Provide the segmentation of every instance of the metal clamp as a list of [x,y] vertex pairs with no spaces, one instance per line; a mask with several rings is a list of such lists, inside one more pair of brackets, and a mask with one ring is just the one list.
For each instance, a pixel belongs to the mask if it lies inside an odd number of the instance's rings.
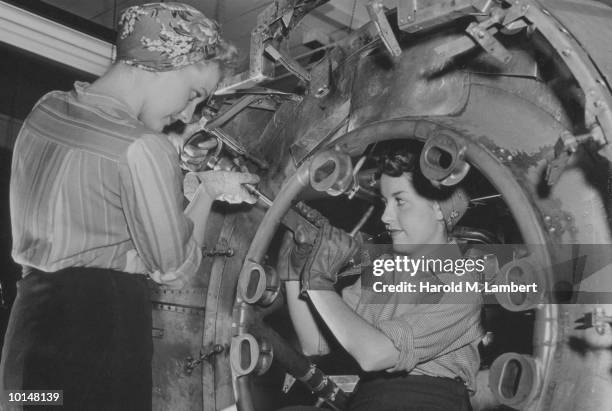
[[257,341],[253,335],[247,333],[232,337],[230,349],[230,365],[235,375],[239,377],[251,374],[262,375],[270,368],[273,358],[273,352],[272,348],[265,340]]
[[583,321],[583,329],[594,328],[596,332],[600,335],[605,335],[606,330],[610,329],[610,325],[612,324],[612,316],[607,316],[603,307],[597,307],[592,311],[585,314]]
[[225,248],[214,248],[210,250],[203,248],[202,252],[204,256],[209,257],[222,256],[229,257],[233,257],[235,253],[235,252],[232,247],[227,247]]
[[541,302],[544,286],[542,279],[544,278],[543,271],[533,255],[528,255],[509,262],[502,266],[500,270],[501,275],[497,284],[501,286],[506,285],[531,285],[535,284],[534,291],[522,292],[508,292],[500,291],[495,293],[495,298],[503,308],[515,312],[524,311],[536,308]]
[[505,353],[495,359],[491,366],[489,376],[489,385],[495,397],[504,405],[509,406],[515,409],[526,409],[530,403],[536,396],[541,386],[542,381],[538,371],[538,367],[534,358],[527,355],[515,353]]
[[192,371],[204,361],[209,361],[212,356],[219,354],[225,351],[226,348],[220,344],[214,344],[203,352],[201,352],[199,357],[196,360],[192,357],[187,357],[186,362],[184,369],[185,374],[191,375]]
[[554,158],[548,162],[545,177],[546,181],[549,186],[555,185],[558,181],[561,175],[569,163],[573,155],[577,150],[579,145],[585,143],[586,141],[593,140],[602,147],[606,144],[605,140],[599,126],[594,126],[590,133],[579,135],[574,135],[568,131],[562,132],[554,146]]
[[424,176],[434,182],[446,186],[452,186],[458,184],[466,176],[470,169],[470,165],[464,159],[465,147],[455,137],[445,133],[435,134],[428,138],[421,153],[420,162],[420,167]]
[[279,293],[280,289],[280,279],[277,273],[273,268],[268,266],[264,267],[252,261],[246,261],[240,274],[238,288],[244,301],[250,304],[257,304],[265,306],[272,304]]
[[329,150],[317,154],[313,159],[310,166],[310,184],[313,189],[320,192],[326,192],[332,196],[337,196],[345,192],[349,187],[353,180],[352,166],[351,159],[349,155],[336,150]]

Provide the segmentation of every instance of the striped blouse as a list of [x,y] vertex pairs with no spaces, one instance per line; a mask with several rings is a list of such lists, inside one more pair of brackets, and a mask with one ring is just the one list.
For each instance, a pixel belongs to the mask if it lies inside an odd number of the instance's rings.
[[[406,273],[390,272],[390,278],[374,277],[365,273],[352,285],[343,290],[343,299],[358,315],[384,333],[393,343],[399,352],[398,362],[391,371],[403,371],[413,375],[423,375],[452,378],[459,377],[465,382],[469,390],[474,392],[476,388],[476,375],[480,366],[480,357],[477,347],[484,334],[480,321],[482,299],[480,294],[463,292],[459,293],[410,293],[394,292],[385,293],[375,292],[371,286],[374,281],[382,281],[386,284],[399,284],[403,281],[414,283],[418,291],[420,283],[441,284],[461,283],[477,281],[473,275],[458,276],[453,273],[433,273],[420,271],[413,277]],[[444,252],[432,257],[456,259],[463,258],[457,245],[443,246]]]
[[110,97],[89,92],[87,83],[76,82],[74,91],[66,92],[54,91],[41,98],[25,121],[14,147],[10,191],[10,201],[13,243],[12,256],[16,262],[23,265],[25,275],[30,267],[49,272],[73,266],[106,268],[131,273],[149,274],[155,281],[179,288],[188,276],[195,274],[201,262],[201,251],[192,236],[193,224],[183,213],[182,178],[176,151],[167,138],[146,128],[123,102]]

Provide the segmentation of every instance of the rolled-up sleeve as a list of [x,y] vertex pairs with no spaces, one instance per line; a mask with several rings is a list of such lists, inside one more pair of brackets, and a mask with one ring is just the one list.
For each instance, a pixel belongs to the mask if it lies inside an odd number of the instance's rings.
[[479,340],[483,334],[480,322],[481,299],[479,294],[468,295],[467,293],[460,298],[443,296],[439,303],[411,305],[405,311],[391,319],[377,321],[374,325],[390,339],[399,352],[398,360],[395,366],[388,371],[410,371],[418,364],[448,353]]
[[153,280],[174,288],[181,288],[187,278],[196,273],[201,263],[201,251],[192,236],[193,224],[183,213],[182,177],[174,149],[161,135],[146,135],[132,143],[126,153],[125,164],[120,171],[121,199],[129,231],[136,250]]

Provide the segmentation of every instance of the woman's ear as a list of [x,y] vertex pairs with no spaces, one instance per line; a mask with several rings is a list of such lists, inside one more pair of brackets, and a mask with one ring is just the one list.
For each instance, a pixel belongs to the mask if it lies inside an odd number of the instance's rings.
[[438,221],[444,221],[444,216],[441,209],[439,202],[435,201],[433,201],[433,207],[435,216]]

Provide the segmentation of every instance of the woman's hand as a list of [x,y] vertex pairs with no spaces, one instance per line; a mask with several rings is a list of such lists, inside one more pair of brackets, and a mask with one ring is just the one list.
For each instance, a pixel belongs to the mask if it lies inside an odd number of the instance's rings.
[[227,171],[206,171],[195,173],[198,177],[204,190],[212,199],[216,200],[225,201],[233,204],[245,202],[252,204],[256,203],[258,199],[256,195],[251,194],[245,187],[244,184],[258,184],[259,178],[256,174]]

